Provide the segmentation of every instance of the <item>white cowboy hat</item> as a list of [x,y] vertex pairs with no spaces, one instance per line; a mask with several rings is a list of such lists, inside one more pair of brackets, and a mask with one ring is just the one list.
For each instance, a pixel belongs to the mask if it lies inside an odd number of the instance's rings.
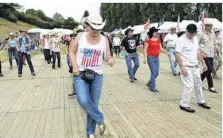
[[169,29],[171,30],[172,29],[176,29],[178,27],[174,25],[172,25],[172,27],[171,25]]
[[103,23],[102,17],[98,14],[90,14],[89,16],[84,19],[85,18],[82,19],[84,23],[85,23],[89,24],[92,28],[98,30],[102,30],[105,25],[106,21],[106,19]]
[[204,21],[204,25],[213,25],[213,24],[209,19],[205,18]]

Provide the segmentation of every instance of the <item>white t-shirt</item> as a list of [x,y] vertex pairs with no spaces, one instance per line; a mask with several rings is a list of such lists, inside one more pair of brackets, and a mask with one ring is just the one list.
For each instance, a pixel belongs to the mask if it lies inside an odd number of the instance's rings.
[[114,36],[113,41],[114,46],[120,46],[121,45],[121,41],[119,37],[115,37]]
[[171,33],[168,34],[165,36],[163,41],[166,42],[167,42],[167,48],[175,48],[176,42],[178,38],[177,34],[169,34]]
[[193,66],[198,65],[198,55],[197,55],[199,47],[198,40],[198,38],[196,36],[192,39],[194,40],[189,40],[186,35],[186,34],[182,35],[176,42],[176,44],[175,51],[180,53],[182,61],[184,66]]
[[48,41],[46,38],[45,41],[44,49],[49,49],[50,47],[49,41],[51,40]]

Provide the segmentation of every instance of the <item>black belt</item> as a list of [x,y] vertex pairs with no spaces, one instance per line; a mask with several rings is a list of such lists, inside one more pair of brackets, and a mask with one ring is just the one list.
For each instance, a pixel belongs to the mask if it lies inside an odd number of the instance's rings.
[[200,65],[196,65],[194,66],[186,66],[184,67],[194,68],[198,68],[199,66]]

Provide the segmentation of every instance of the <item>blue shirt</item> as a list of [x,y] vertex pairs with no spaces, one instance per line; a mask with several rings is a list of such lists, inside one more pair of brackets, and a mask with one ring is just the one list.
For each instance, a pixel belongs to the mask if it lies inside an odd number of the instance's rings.
[[28,46],[25,45],[30,43],[30,41],[29,37],[25,37],[27,36],[23,37],[20,37],[19,40],[19,48],[21,52],[29,54],[31,53],[30,48],[30,46],[26,47]]

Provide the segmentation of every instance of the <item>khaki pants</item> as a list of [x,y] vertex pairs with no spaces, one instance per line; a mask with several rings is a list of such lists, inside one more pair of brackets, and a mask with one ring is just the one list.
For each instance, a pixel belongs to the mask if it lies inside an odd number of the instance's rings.
[[186,67],[187,73],[188,71],[188,76],[180,75],[182,83],[183,83],[183,87],[181,99],[180,104],[183,107],[189,107],[189,104],[192,92],[195,87],[195,91],[197,102],[198,103],[205,103],[203,95],[202,84],[200,73],[200,68],[198,67]]
[[222,57],[220,56],[215,56],[214,61],[214,68],[213,75],[216,76],[217,76],[217,72],[222,65]]

